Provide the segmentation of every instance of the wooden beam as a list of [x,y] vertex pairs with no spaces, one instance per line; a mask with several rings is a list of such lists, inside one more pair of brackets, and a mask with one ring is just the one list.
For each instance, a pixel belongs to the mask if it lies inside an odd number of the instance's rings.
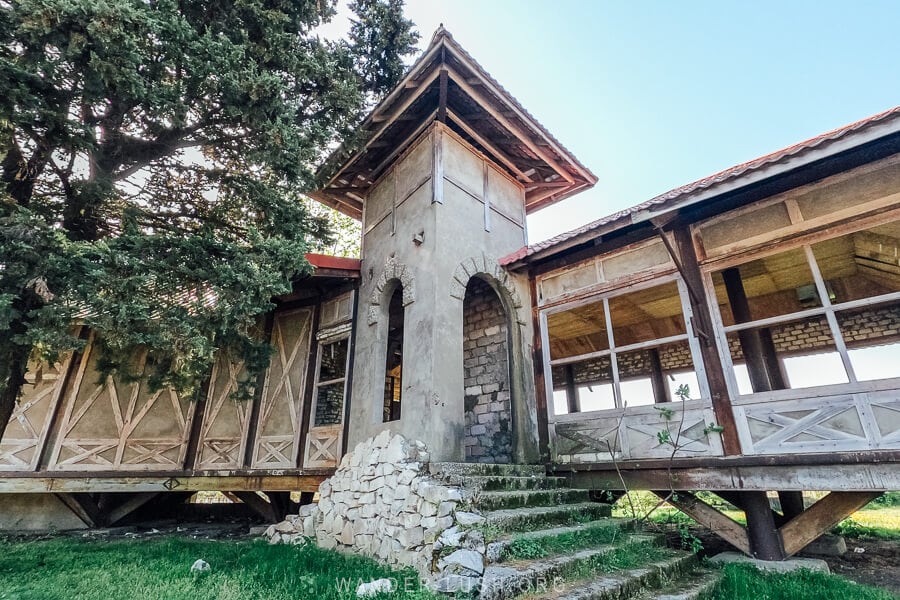
[[447,111],[448,76],[448,72],[443,67],[440,71],[439,80],[439,98],[438,105],[437,120],[442,123],[446,123]]
[[114,525],[141,507],[160,495],[160,493],[138,493],[134,494],[124,502],[108,513],[107,520],[107,525]]
[[268,522],[273,523],[279,521],[280,518],[273,504],[265,500],[255,492],[243,492],[239,491],[234,494],[246,505]]
[[[671,486],[678,490],[788,490],[877,491],[900,489],[900,469],[897,464],[884,463],[880,464],[860,464],[792,466],[710,466],[634,469],[619,465],[627,489],[666,489]],[[580,465],[576,468],[566,465],[556,465],[555,472],[560,475],[569,475],[573,480],[573,485],[587,489],[621,489],[623,485],[617,473],[608,462],[602,470],[589,471],[590,465]]]
[[101,476],[85,473],[76,477],[64,476],[17,477],[15,473],[11,475],[0,475],[0,493],[43,493],[122,492],[190,492],[214,490],[225,491],[317,491],[318,487],[329,475],[325,474],[293,475],[192,476],[188,475],[152,476],[124,473]]
[[768,495],[765,491],[741,491],[740,496],[747,522],[747,529],[751,552],[749,552],[753,557],[761,560],[774,561],[784,560],[786,556],[776,525]]
[[504,165],[508,168],[519,178],[527,182],[533,182],[532,178],[524,173],[507,154],[499,149],[492,143],[479,133],[454,112],[448,109],[447,113],[449,118],[476,142],[491,153]]
[[454,75],[454,79],[463,90],[476,101],[482,104],[491,115],[506,128],[516,134],[531,150],[535,154],[543,160],[562,177],[571,183],[575,183],[574,177],[546,152],[539,144],[532,140],[529,134],[513,123],[499,111],[492,109],[489,102],[480,91],[476,90],[469,84],[455,71],[450,67],[450,74]]
[[101,514],[97,505],[93,498],[88,493],[71,494],[73,493],[56,493],[55,496],[83,522],[89,527],[96,527],[102,523]]
[[[702,293],[704,286],[694,245],[688,226],[684,224],[680,224],[672,229],[672,244],[667,246],[673,254],[672,258],[680,267],[682,275],[689,290],[694,290],[691,295],[692,320],[701,333],[705,333],[705,339],[699,340],[703,363],[706,373],[713,408],[718,425],[724,428],[722,435],[723,448],[726,455],[741,455],[741,449],[725,376],[713,330],[710,305],[706,295]],[[660,236],[665,236],[665,232],[660,232]]]
[[655,494],[666,500],[677,508],[745,554],[750,554],[750,544],[747,531],[743,526],[709,505],[687,492],[681,492],[671,497],[668,492],[654,490]]
[[779,530],[784,548],[788,557],[795,554],[836,525],[845,518],[858,510],[874,499],[881,495],[881,492],[831,492],[783,526]]

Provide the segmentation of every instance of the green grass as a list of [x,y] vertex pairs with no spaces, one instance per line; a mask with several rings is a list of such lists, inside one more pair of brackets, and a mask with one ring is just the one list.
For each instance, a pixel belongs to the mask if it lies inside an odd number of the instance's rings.
[[[358,582],[385,577],[397,579],[399,589],[393,594],[380,595],[379,599],[433,600],[434,596],[426,590],[418,589],[419,579],[413,571],[395,571],[367,559],[321,550],[311,546],[271,545],[261,541],[225,541],[191,540],[173,536],[138,540],[91,541],[71,538],[16,542],[0,540],[0,600],[304,600],[341,600],[354,598]],[[208,573],[190,573],[190,567],[200,557],[212,565]]]
[[896,600],[895,596],[888,591],[860,585],[838,576],[804,570],[788,573],[774,573],[762,572],[748,565],[731,564],[722,567],[723,577],[712,593],[705,595],[703,600]]
[[620,527],[616,525],[599,525],[578,530],[540,538],[521,538],[513,540],[501,556],[501,560],[534,559],[567,553],[604,544],[609,544],[614,542],[623,535]]

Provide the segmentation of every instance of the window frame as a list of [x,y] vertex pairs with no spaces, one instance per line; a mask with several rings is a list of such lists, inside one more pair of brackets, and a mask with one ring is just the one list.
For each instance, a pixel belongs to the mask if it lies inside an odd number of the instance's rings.
[[[848,226],[801,236],[775,246],[732,254],[701,264],[704,291],[710,311],[727,387],[733,405],[757,403],[763,401],[802,398],[818,395],[838,395],[844,393],[861,392],[900,387],[900,377],[861,381],[857,379],[837,317],[838,313],[877,305],[900,303],[900,291],[845,302],[833,303],[813,251],[814,245],[886,224],[899,221],[900,213],[892,211],[878,219],[865,219],[856,223],[856,227]],[[849,381],[845,383],[757,392],[740,394],[728,342],[728,335],[744,330],[783,324],[824,315]],[[771,317],[725,326],[716,295],[713,274],[731,267],[739,267],[756,260],[795,250],[802,249],[822,306]]]
[[[671,343],[687,341],[698,382],[700,397],[683,402],[686,408],[702,406],[710,402],[710,392],[698,339],[693,330],[693,314],[688,289],[681,276],[676,272],[670,272],[664,275],[650,278],[636,283],[625,283],[606,289],[602,292],[589,294],[573,299],[539,308],[539,318],[548,418],[550,423],[584,419],[585,414],[593,418],[629,414],[643,414],[655,412],[658,403],[634,406],[623,406],[620,375],[615,354],[619,354],[662,346]],[[616,347],[614,337],[614,326],[610,317],[609,301],[614,298],[667,284],[676,283],[685,327],[685,333]],[[571,364],[609,355],[615,408],[555,414],[553,397],[554,385],[552,374],[553,367]],[[550,354],[548,315],[602,302],[610,347],[604,350],[551,360]]]
[[[350,331],[343,331],[317,340],[317,356],[310,417],[310,428],[343,425],[345,420],[345,407],[347,395],[348,375],[351,356]],[[319,390],[321,386],[334,385],[343,382],[342,391],[341,420],[337,423],[321,425],[316,425],[316,417],[319,399]],[[343,341],[347,341],[347,352],[343,377],[320,382],[321,364],[325,346]]]

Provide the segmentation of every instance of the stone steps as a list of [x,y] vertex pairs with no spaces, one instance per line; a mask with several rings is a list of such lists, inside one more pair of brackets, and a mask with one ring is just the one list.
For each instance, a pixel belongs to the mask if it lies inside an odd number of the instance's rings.
[[509,491],[561,489],[567,487],[568,481],[566,477],[525,476],[508,476],[490,475],[486,476],[452,475],[444,478],[444,483],[458,486],[475,491]]
[[522,477],[542,477],[546,475],[546,468],[542,465],[497,464],[477,463],[464,463],[444,462],[429,464],[429,470],[432,475],[438,478],[457,476],[466,476],[470,477],[483,476]]
[[611,506],[604,504],[588,502],[582,503],[553,506],[505,509],[482,512],[486,524],[505,532],[532,531],[557,526],[573,525],[611,516]]
[[[480,600],[504,600],[512,598],[555,598],[561,600],[608,600],[628,598],[650,586],[658,586],[668,580],[690,571],[696,563],[696,557],[688,553],[673,550],[673,557],[650,563],[642,567],[614,573],[602,573],[597,571],[597,563],[619,548],[615,545],[605,545],[594,548],[572,552],[565,555],[491,566],[486,569],[482,580]],[[634,536],[632,540],[639,541],[641,536]]]
[[563,590],[553,595],[543,596],[548,599],[559,600],[621,600],[643,598],[655,598],[656,596],[643,596],[647,594],[653,594],[653,589],[665,585],[668,581],[677,580],[692,572],[697,563],[696,555],[680,552],[672,558],[652,562],[639,568],[629,569],[615,573],[593,575],[585,579],[563,583]]
[[[504,534],[494,539],[487,544],[486,556],[488,563],[498,563],[503,561],[508,550],[515,541],[525,540],[539,542],[552,538],[585,532],[608,533],[610,538],[607,543],[613,544],[629,538],[632,528],[632,524],[628,519],[605,518],[586,523],[568,526],[553,527],[532,531]],[[660,538],[652,536],[652,541],[659,542]]]
[[487,511],[494,510],[533,507],[545,507],[589,502],[590,498],[588,490],[568,489],[555,489],[551,490],[525,490],[481,492],[474,502],[477,508]]
[[658,590],[646,590],[643,594],[636,596],[634,600],[697,600],[706,594],[711,593],[722,576],[719,572],[702,569],[697,569],[688,576],[681,578]]

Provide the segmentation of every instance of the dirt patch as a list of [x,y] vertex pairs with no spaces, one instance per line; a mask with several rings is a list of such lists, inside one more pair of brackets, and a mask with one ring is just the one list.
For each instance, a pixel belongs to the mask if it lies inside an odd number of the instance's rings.
[[[900,596],[900,542],[892,541],[844,537],[849,551],[842,556],[823,556],[802,553],[798,556],[806,556],[825,560],[832,572],[862,584],[880,587]],[[708,530],[691,527],[688,531],[702,543],[701,556],[710,557],[722,552],[735,550],[732,546]],[[683,536],[676,526],[662,526],[668,543],[671,547],[690,549],[690,537]]]

